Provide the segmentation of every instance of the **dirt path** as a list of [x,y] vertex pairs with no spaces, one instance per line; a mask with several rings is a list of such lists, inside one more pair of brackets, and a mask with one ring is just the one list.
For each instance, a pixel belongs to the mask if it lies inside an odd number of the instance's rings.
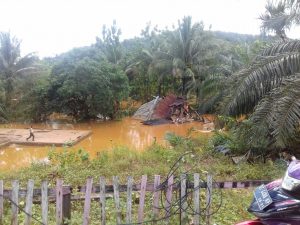
[[32,145],[53,145],[57,146],[68,145],[73,145],[77,143],[91,134],[91,131],[85,130],[46,130],[38,129],[34,130],[34,134],[35,138],[33,142],[31,138],[28,142],[26,139],[29,135],[29,129],[0,129],[0,147],[5,146],[9,144]]

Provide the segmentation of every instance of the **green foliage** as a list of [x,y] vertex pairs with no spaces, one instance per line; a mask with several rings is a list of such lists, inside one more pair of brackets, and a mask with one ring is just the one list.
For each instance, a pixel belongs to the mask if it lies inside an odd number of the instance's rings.
[[[147,174],[149,182],[153,180],[153,174],[159,174],[163,177],[169,173],[171,166],[175,163],[179,167],[175,175],[188,170],[190,174],[196,172],[203,174],[209,172],[213,174],[214,180],[228,180],[267,179],[271,180],[284,175],[285,165],[278,161],[264,163],[258,160],[252,164],[244,162],[237,165],[233,163],[229,157],[217,153],[213,151],[213,145],[225,143],[229,143],[234,139],[229,135],[219,133],[210,141],[201,137],[177,137],[173,134],[166,135],[173,145],[169,147],[163,147],[155,143],[146,150],[142,152],[137,152],[121,146],[102,151],[94,158],[90,158],[86,151],[82,149],[76,150],[67,147],[63,152],[59,152],[53,149],[49,152],[49,163],[36,163],[27,168],[16,171],[0,172],[0,179],[3,179],[7,184],[9,180],[18,179],[21,181],[21,186],[25,186],[28,179],[34,179],[36,184],[45,179],[50,180],[50,185],[54,185],[57,177],[64,179],[64,183],[75,186],[84,184],[87,177],[93,177],[94,181],[98,181],[100,176],[105,176],[108,183],[115,174],[120,177],[120,183],[125,183],[128,175],[132,175],[137,183],[140,179],[141,175]],[[252,196],[252,191],[245,190],[229,190],[223,191],[222,207],[213,217],[213,223],[228,224],[251,218],[251,216],[246,210]],[[82,224],[82,202],[72,202],[72,215],[71,224]],[[115,223],[114,205],[112,199],[107,199],[107,218],[111,224]],[[98,224],[94,221],[99,221],[99,203],[92,201],[91,224]],[[133,208],[135,217],[139,198],[138,194],[133,196]],[[50,221],[55,220],[55,206],[50,203]],[[145,212],[151,211],[151,196],[146,196],[146,208]],[[125,204],[125,195],[120,194],[121,204]],[[220,202],[220,195],[214,195],[214,201]],[[177,224],[177,218],[173,218],[172,224]],[[241,195],[243,195],[243,201],[239,201]],[[190,150],[193,154],[185,154]],[[9,216],[9,210],[4,214]],[[32,209],[37,212],[39,208]],[[24,221],[21,217],[19,221]],[[185,155],[178,160],[184,153]],[[122,215],[126,213],[122,211]]]
[[[14,94],[16,80],[23,75],[27,75],[31,73],[36,69],[34,65],[38,58],[33,54],[29,54],[22,57],[20,55],[20,42],[17,38],[13,36],[8,32],[0,32],[0,69],[1,85],[3,86],[5,98],[5,106],[8,111],[12,110],[11,109],[12,101],[17,99],[18,101],[19,96]],[[7,113],[3,118],[10,116],[10,113]]]
[[247,127],[248,131],[242,131],[242,127],[237,131],[249,135],[245,139],[249,142],[253,142],[259,148],[265,149],[264,152],[273,148],[282,149],[299,144],[299,123],[300,119],[299,104],[299,92],[300,52],[300,41],[291,41],[282,43],[276,43],[262,51],[250,67],[242,70],[233,76],[238,81],[232,85],[234,90],[231,94],[228,110],[229,114],[234,115],[254,112],[250,118],[250,122],[254,125],[250,128],[245,123],[243,127]]
[[[49,109],[49,113],[54,112],[59,112],[74,116],[77,119],[84,119],[95,118],[99,113],[104,117],[109,117],[114,118],[119,109],[119,105],[122,100],[127,98],[129,89],[128,84],[128,79],[121,69],[117,66],[103,60],[99,62],[100,58],[95,54],[92,59],[89,55],[92,49],[86,48],[88,49],[78,49],[67,54],[53,67],[50,79],[50,86],[48,92],[47,98]],[[88,55],[83,58],[82,55]]]
[[187,137],[183,137],[176,135],[173,133],[166,133],[165,138],[170,144],[170,145],[174,147],[179,148],[185,151],[193,151],[195,146],[194,142],[189,138]]
[[287,0],[289,1],[275,1],[277,2],[268,1],[265,7],[266,9],[265,14],[261,15],[260,18],[262,21],[261,29],[262,28],[264,32],[272,32],[274,31],[278,37],[285,41],[287,40],[286,30],[289,30],[293,24],[299,24],[300,20],[300,5],[299,1],[291,0]]
[[103,52],[107,60],[108,61],[113,64],[118,64],[120,61],[122,57],[122,47],[120,41],[121,29],[117,27],[116,21],[114,20],[112,25],[109,29],[104,25],[102,29],[102,38],[97,37],[96,40],[97,41],[96,46],[97,47]]

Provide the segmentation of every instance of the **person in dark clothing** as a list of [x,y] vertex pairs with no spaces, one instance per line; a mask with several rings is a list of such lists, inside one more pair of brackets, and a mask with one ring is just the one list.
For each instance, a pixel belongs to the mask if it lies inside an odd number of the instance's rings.
[[30,134],[28,138],[26,140],[28,141],[32,136],[32,141],[34,141],[34,134],[32,126],[31,125],[29,132],[30,130]]

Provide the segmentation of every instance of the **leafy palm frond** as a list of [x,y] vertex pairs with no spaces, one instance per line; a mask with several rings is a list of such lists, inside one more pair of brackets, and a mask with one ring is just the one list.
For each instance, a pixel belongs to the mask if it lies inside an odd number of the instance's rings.
[[283,41],[287,38],[286,34],[286,30],[290,28],[292,24],[293,20],[293,17],[290,12],[289,9],[288,5],[283,1],[279,1],[274,4],[273,2],[269,1],[268,2],[266,6],[266,10],[265,14],[261,15],[260,18],[262,22],[261,28],[266,32],[271,31],[275,31],[276,35],[278,35]]
[[300,41],[298,40],[291,40],[287,42],[276,42],[267,47],[261,51],[261,52],[256,58],[256,60],[259,60],[261,57],[266,56],[274,56],[281,53],[300,52]]
[[20,42],[17,38],[12,36],[9,32],[0,32],[0,76],[4,82],[4,86],[6,102],[7,107],[10,103],[14,87],[13,83],[17,76],[18,75],[26,73],[36,68],[32,64],[38,59],[33,54],[29,54],[24,57],[20,57]]
[[[300,127],[300,74],[296,74],[292,76],[284,81],[281,86],[275,89],[260,102],[257,106],[255,111],[250,119],[253,123],[252,130],[253,128],[252,134],[255,135],[257,128],[261,126],[267,126],[269,134],[270,142],[272,146],[282,148],[286,147],[298,141],[299,141]],[[267,132],[264,136],[268,136]]]
[[269,51],[270,55],[257,57],[256,61],[248,68],[237,73],[231,78],[236,81],[237,81],[238,87],[233,87],[237,89],[232,94],[232,100],[228,107],[228,113],[234,115],[245,113],[247,113],[252,110],[262,97],[270,91],[280,85],[283,79],[295,73],[300,72],[300,41],[287,44],[282,44],[280,48],[274,46],[265,51],[264,55]]
[[211,96],[216,94],[219,90],[223,89],[224,85],[225,76],[222,74],[210,74],[202,83],[201,88],[201,92],[202,96],[206,96],[210,95]]

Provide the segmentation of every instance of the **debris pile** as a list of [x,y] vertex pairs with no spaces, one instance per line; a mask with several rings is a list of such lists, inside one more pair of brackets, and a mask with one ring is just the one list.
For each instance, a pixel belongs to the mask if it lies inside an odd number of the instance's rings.
[[183,98],[175,95],[169,95],[161,99],[158,95],[151,101],[142,105],[136,112],[133,116],[133,118],[142,120],[144,124],[149,125],[154,125],[168,123],[183,123],[193,121],[187,101]]

